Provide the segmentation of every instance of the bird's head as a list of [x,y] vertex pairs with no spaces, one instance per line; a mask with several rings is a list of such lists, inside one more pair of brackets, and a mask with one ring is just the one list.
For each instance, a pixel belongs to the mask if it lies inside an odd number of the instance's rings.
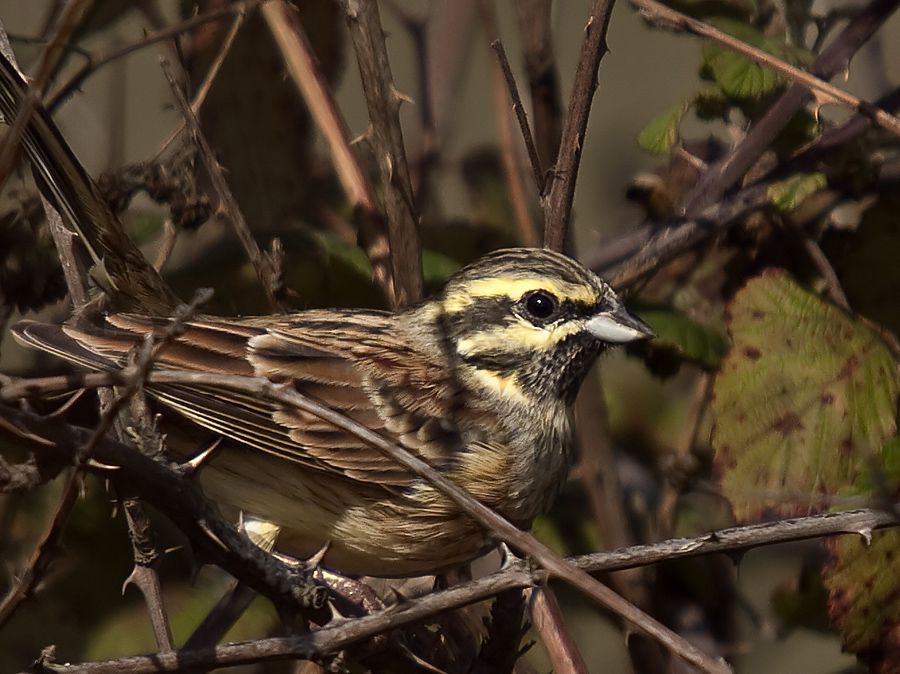
[[584,376],[597,356],[611,345],[654,337],[651,328],[627,310],[607,283],[579,263],[561,254],[541,249],[516,248],[496,251],[465,267],[451,278],[439,299],[442,328],[451,354],[457,357],[465,377],[509,397],[524,396],[530,400],[561,399],[568,403],[573,402]]

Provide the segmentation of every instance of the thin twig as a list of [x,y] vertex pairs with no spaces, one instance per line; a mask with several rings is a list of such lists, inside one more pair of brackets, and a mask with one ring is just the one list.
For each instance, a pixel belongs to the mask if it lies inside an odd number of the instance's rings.
[[606,36],[614,0],[594,0],[584,29],[585,35],[575,75],[572,94],[568,108],[558,154],[545,191],[547,195],[544,205],[544,246],[553,250],[562,251],[565,245],[572,208],[582,149],[594,93],[598,85],[597,74],[601,59],[607,51]]
[[283,301],[284,291],[281,275],[272,255],[262,251],[254,238],[237,202],[226,181],[223,170],[203,133],[198,119],[177,82],[166,59],[160,59],[161,66],[177,104],[194,138],[213,186],[219,199],[219,204],[245,251],[254,269],[271,307],[275,310],[284,312],[287,308]]
[[509,199],[520,241],[525,246],[534,247],[539,245],[537,230],[528,207],[530,201],[528,197],[518,159],[516,150],[518,146],[516,141],[508,111],[508,100],[503,81],[503,76],[500,66],[495,64],[493,86],[496,117],[498,129],[498,140],[501,161],[509,195]]
[[[199,117],[200,111],[224,62],[231,49],[238,34],[246,19],[246,10],[242,8],[236,14],[234,20],[221,44],[200,85],[197,89],[191,101],[190,106],[195,115]],[[187,121],[182,119],[180,123],[163,142],[152,161],[157,161],[162,154],[187,127]]]
[[390,252],[397,304],[401,306],[416,302],[422,298],[422,274],[417,215],[398,109],[404,98],[395,89],[387,53],[377,2],[373,0],[340,0],[347,16],[351,38],[354,44],[371,125],[371,142],[381,174],[390,243]]
[[815,241],[801,224],[797,222],[789,214],[782,220],[786,225],[799,239],[810,258],[824,279],[826,291],[832,302],[849,312],[851,308],[848,298],[832,265],[822,250],[817,241]]
[[522,41],[531,98],[535,142],[541,162],[541,172],[543,176],[558,155],[562,123],[562,107],[559,80],[552,45],[552,0],[515,0],[513,4],[516,12]]
[[526,113],[520,97],[516,83],[503,45],[499,38],[491,42],[491,48],[495,51],[507,90],[525,144],[538,195],[543,193],[545,182],[533,136],[532,136]]
[[140,40],[104,54],[92,56],[63,84],[47,99],[46,108],[51,112],[55,111],[62,102],[80,88],[86,79],[103,67],[135,52],[157,43],[165,41],[208,23],[221,20],[233,15],[243,15],[267,0],[235,0],[193,17],[163,30],[149,32]]
[[348,127],[336,103],[303,28],[293,8],[282,0],[274,0],[263,6],[262,13],[274,37],[290,75],[305,101],[329,147],[338,177],[353,208],[360,235],[360,242],[372,264],[374,281],[383,289],[390,305],[398,305],[391,261],[388,230],[373,190],[353,148]]
[[69,515],[78,495],[81,477],[77,470],[71,469],[64,485],[55,510],[25,568],[19,575],[14,585],[0,604],[0,630],[14,614],[16,610],[34,591],[38,584],[47,572],[59,548],[59,543]]
[[507,55],[499,34],[499,29],[491,0],[479,0],[479,7],[483,22],[488,33],[491,48],[495,52],[502,77],[525,144],[536,188],[537,194],[542,195],[545,187],[544,175],[529,123]]
[[717,29],[710,25],[669,8],[655,0],[628,0],[631,4],[638,8],[651,22],[662,24],[710,39],[772,70],[812,92],[821,103],[841,104],[854,110],[872,120],[876,124],[900,138],[900,119],[875,106],[871,103],[837,88],[829,83],[766,52]]

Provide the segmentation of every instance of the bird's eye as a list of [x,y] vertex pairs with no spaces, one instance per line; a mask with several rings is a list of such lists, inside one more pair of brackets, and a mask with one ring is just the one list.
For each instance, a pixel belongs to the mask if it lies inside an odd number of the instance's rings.
[[526,311],[533,318],[544,320],[550,317],[557,310],[558,302],[554,296],[544,291],[539,290],[530,293],[523,298],[523,304]]

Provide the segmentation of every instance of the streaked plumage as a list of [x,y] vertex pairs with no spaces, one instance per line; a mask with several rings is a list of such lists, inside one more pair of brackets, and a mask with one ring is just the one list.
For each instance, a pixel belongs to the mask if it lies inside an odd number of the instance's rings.
[[[600,278],[565,256],[543,250],[511,249],[490,254],[457,273],[438,297],[396,314],[370,310],[322,310],[244,319],[205,317],[190,322],[184,333],[161,349],[157,363],[162,367],[261,376],[292,383],[298,391],[332,407],[411,450],[518,525],[526,526],[549,506],[567,475],[572,439],[572,402],[591,363],[609,344],[650,336],[651,330],[624,310],[612,291]],[[156,400],[226,441],[200,475],[210,497],[282,527],[277,546],[286,553],[306,557],[330,541],[325,563],[344,573],[396,576],[432,572],[471,559],[492,545],[485,533],[431,487],[360,440],[308,414],[230,391],[160,384],[148,390]],[[104,325],[89,329],[22,323],[15,329],[20,341],[94,370],[123,365],[131,348],[146,334],[158,332],[168,321],[129,314],[104,316]]]

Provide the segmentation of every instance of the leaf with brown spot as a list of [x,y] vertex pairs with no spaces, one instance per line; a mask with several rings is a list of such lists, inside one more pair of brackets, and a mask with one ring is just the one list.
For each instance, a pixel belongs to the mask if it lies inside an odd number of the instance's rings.
[[900,629],[900,530],[874,532],[872,545],[867,545],[861,537],[844,536],[830,541],[828,547],[832,559],[823,571],[824,584],[829,593],[828,604],[829,618],[841,631],[844,649],[857,654],[870,665],[871,671],[899,671],[895,668],[900,666],[900,653],[896,648],[895,641]]
[[754,279],[737,293],[729,308],[732,346],[716,378],[712,411],[715,424],[712,438],[724,493],[731,502],[738,518],[746,519],[767,508],[790,515],[815,509],[814,499],[830,496],[859,484],[869,467],[867,462],[896,431],[896,402],[900,385],[899,365],[887,346],[869,326],[800,287],[785,272],[771,270]]

